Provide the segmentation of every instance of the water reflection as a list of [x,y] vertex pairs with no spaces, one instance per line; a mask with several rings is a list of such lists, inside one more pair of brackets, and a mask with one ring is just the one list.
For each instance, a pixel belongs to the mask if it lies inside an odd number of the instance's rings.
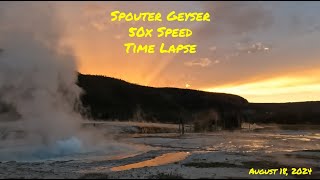
[[137,168],[147,167],[158,166],[176,162],[183,160],[191,154],[192,153],[186,152],[175,152],[171,153],[167,153],[157,157],[153,159],[140,162],[126,165],[122,166],[115,167],[111,168],[111,171],[120,171],[132,169]]

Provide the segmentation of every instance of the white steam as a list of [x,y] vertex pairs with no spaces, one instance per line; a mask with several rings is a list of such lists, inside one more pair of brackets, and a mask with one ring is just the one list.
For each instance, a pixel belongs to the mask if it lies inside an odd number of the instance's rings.
[[[56,149],[53,148],[55,152],[74,152],[82,148],[83,144],[79,139],[79,131],[82,119],[80,115],[73,110],[79,101],[81,90],[76,84],[77,78],[77,70],[76,61],[67,47],[61,46],[63,35],[63,29],[55,12],[54,4],[46,3],[14,2],[0,2],[0,49],[3,49],[0,53],[0,104],[6,104],[13,108],[19,116],[19,122],[25,133],[25,142],[38,145],[41,144],[49,147],[54,145]],[[9,119],[4,119],[0,117],[0,124]]]

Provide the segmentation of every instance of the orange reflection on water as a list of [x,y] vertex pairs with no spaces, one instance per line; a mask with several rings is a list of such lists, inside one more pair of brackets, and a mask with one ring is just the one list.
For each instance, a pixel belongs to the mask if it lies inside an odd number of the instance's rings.
[[153,159],[140,162],[126,165],[122,166],[115,167],[111,168],[111,171],[120,171],[132,169],[137,168],[147,167],[158,166],[167,164],[172,163],[183,160],[191,154],[188,152],[174,152],[172,153],[167,153]]

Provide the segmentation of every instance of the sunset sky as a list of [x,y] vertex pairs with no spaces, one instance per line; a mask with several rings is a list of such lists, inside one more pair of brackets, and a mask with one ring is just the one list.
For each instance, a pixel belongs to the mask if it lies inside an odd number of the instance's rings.
[[[104,75],[122,79],[137,84],[159,87],[173,87],[186,88],[216,92],[223,92],[236,94],[245,98],[250,102],[278,102],[311,101],[320,100],[320,2],[200,2],[55,2],[56,12],[61,20],[64,31],[63,42],[71,46],[79,63],[79,72],[86,74],[93,74]],[[123,43],[132,42],[144,44],[159,44],[163,42],[167,44],[198,44],[197,54],[126,54]],[[156,28],[163,26],[175,28],[190,28],[194,34],[188,38],[130,38],[127,33],[130,26]],[[111,22],[110,12],[117,10],[127,12],[161,12],[164,22]],[[165,15],[171,11],[182,12],[209,12],[211,16],[211,22],[165,22]]]

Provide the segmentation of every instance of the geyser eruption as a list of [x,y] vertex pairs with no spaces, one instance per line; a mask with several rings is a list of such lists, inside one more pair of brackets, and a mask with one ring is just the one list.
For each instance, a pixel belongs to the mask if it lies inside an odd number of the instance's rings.
[[[15,129],[19,125],[25,133],[23,143],[29,145],[29,147],[48,147],[56,153],[62,151],[64,155],[68,151],[73,152],[82,150],[84,144],[79,131],[82,119],[79,113],[75,113],[75,107],[79,101],[81,90],[76,84],[77,78],[77,70],[76,61],[71,52],[67,47],[62,46],[63,28],[59,22],[53,4],[49,4],[18,2],[0,2],[0,9],[0,106],[4,104],[17,115]],[[0,125],[12,121],[14,118],[10,116],[0,116]],[[11,146],[1,141],[0,148]],[[5,153],[0,153],[0,161],[2,156],[6,156]]]

